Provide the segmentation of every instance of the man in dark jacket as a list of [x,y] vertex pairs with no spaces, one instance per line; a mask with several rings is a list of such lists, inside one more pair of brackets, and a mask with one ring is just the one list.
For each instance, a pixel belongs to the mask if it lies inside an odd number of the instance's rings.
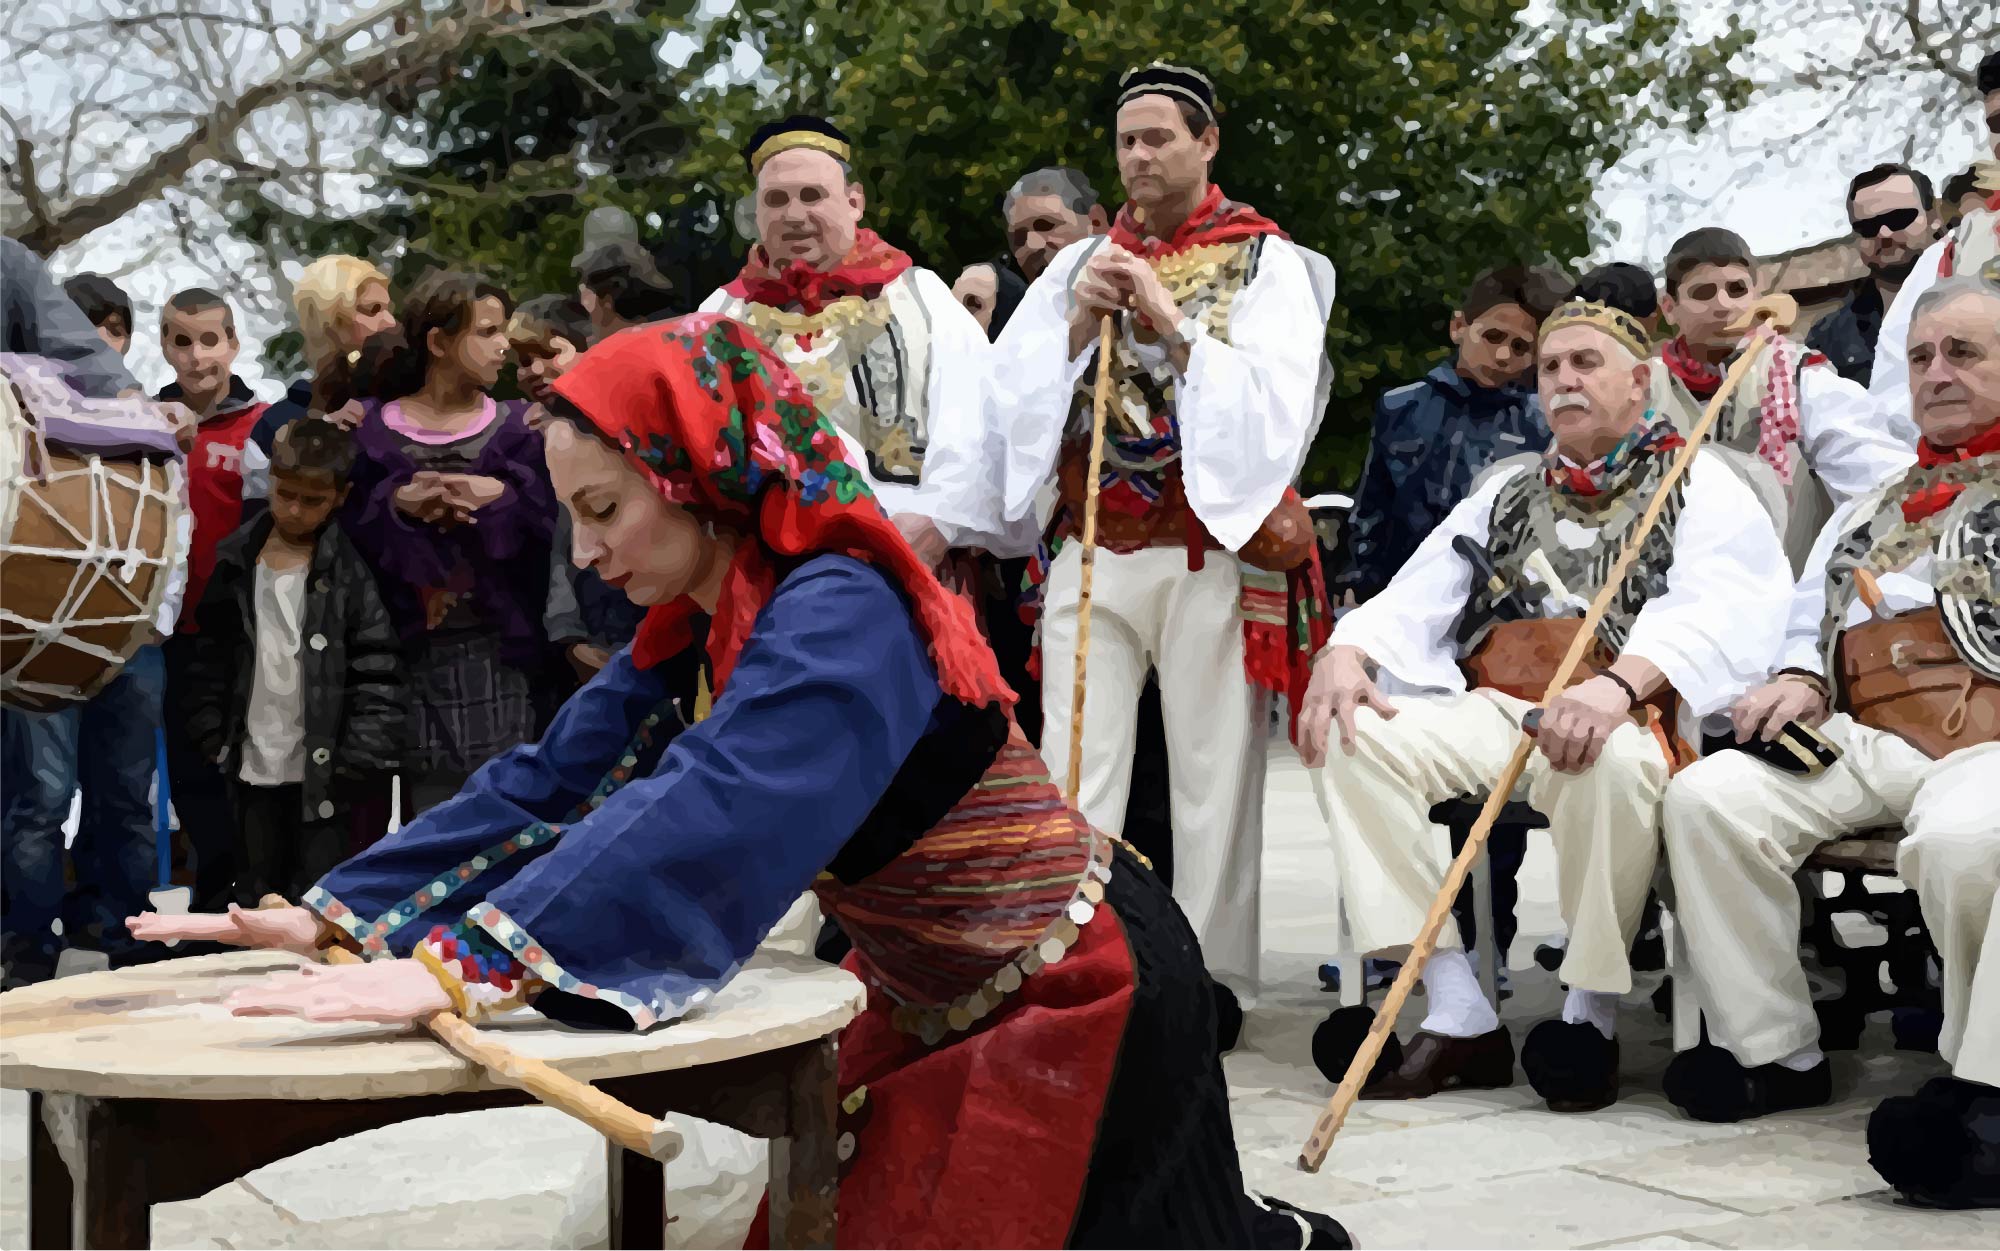
[[1905,164],[1888,163],[1876,166],[1852,178],[1847,193],[1847,213],[1858,242],[1859,256],[1869,272],[1837,310],[1815,323],[1805,339],[1809,348],[1826,356],[1841,376],[1863,386],[1869,385],[1884,313],[1926,249],[1937,239],[1940,227],[1929,178]]
[[1509,266],[1482,274],[1473,282],[1449,326],[1457,355],[1415,383],[1387,391],[1377,403],[1369,454],[1353,506],[1350,525],[1350,565],[1335,579],[1335,591],[1351,603],[1364,601],[1380,591],[1442,518],[1466,495],[1475,476],[1491,462],[1518,453],[1544,450],[1550,438],[1529,379],[1538,327],[1568,293],[1568,282],[1551,270]]
[[209,590],[202,600],[186,725],[204,759],[218,763],[232,787],[236,817],[236,900],[248,907],[272,891],[294,899],[347,854],[349,797],[399,766],[407,713],[400,668],[401,643],[365,562],[332,518],[344,494],[354,455],[350,436],[329,421],[308,418],[281,429],[273,443],[270,507],[220,543]]

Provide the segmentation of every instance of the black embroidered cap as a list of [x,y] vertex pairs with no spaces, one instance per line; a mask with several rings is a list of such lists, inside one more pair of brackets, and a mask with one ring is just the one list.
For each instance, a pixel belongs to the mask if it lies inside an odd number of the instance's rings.
[[800,148],[809,148],[824,152],[843,162],[851,162],[851,141],[848,135],[827,119],[806,115],[795,115],[759,127],[742,151],[753,178],[770,158],[784,151]]
[[1160,94],[1198,107],[1214,124],[1217,120],[1215,85],[1206,75],[1195,69],[1156,61],[1144,67],[1130,69],[1120,78],[1120,92],[1117,103],[1120,107],[1136,97],[1151,94]]

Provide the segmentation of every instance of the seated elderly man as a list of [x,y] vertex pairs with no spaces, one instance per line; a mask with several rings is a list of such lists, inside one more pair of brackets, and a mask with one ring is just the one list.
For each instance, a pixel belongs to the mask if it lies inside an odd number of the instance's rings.
[[[1797,948],[1799,907],[1791,876],[1817,844],[1876,826],[1903,825],[1897,871],[1916,891],[1943,965],[1944,1024],[1938,1048],[1954,1073],[1880,1105],[1869,1126],[1872,1160],[1886,1179],[1914,1197],[1950,1205],[2000,1206],[2000,813],[2000,606],[2000,283],[1955,277],[1928,291],[1914,311],[1908,343],[1915,420],[1922,433],[1917,465],[1842,509],[1821,535],[1796,594],[1780,674],[1734,704],[1735,733],[1747,743],[1801,747],[1833,763],[1782,768],[1740,750],[1716,753],[1675,778],[1664,803],[1663,833],[1695,991],[1711,1041],[1681,1052],[1666,1073],[1667,1095],[1701,1120],[1731,1121],[1829,1101],[1830,1081]],[[1794,723],[1818,727],[1816,743]]]
[[[1411,943],[1443,881],[1445,833],[1428,819],[1433,803],[1490,788],[1510,756],[1529,710],[1684,441],[1646,406],[1645,335],[1628,314],[1596,304],[1569,303],[1540,328],[1537,385],[1555,444],[1538,466],[1508,466],[1453,509],[1378,596],[1342,618],[1316,667],[1304,714],[1308,761],[1326,756],[1329,722],[1337,722],[1341,747],[1325,764],[1341,877],[1362,951]],[[1657,807],[1675,757],[1671,732],[1679,700],[1703,715],[1767,672],[1782,636],[1789,577],[1780,544],[1756,495],[1719,454],[1703,451],[1672,495],[1595,633],[1592,671],[1543,710],[1521,793],[1549,820],[1570,942],[1560,974],[1571,988],[1560,1018],[1530,1032],[1521,1059],[1530,1081],[1554,1110],[1583,1111],[1617,1098],[1616,1000],[1632,988],[1628,954],[1658,860]],[[1415,1098],[1454,1088],[1493,1088],[1513,1083],[1513,1041],[1480,989],[1455,927],[1448,924],[1423,974],[1430,1010],[1398,1067],[1364,1086],[1362,1098]],[[1377,676],[1410,693],[1391,699]]]

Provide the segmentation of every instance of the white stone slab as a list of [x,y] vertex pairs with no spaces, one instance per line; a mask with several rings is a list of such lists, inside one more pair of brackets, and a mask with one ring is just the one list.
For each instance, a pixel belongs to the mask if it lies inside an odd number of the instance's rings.
[[1456,1183],[1449,1180],[1466,1157],[1454,1155],[1437,1160],[1432,1176],[1441,1187],[1348,1206],[1334,1212],[1361,1246],[1383,1248],[1554,1248],[1583,1246],[1691,1229],[1706,1237],[1705,1227],[1733,1218],[1730,1212],[1692,1200],[1560,1168],[1486,1181]]

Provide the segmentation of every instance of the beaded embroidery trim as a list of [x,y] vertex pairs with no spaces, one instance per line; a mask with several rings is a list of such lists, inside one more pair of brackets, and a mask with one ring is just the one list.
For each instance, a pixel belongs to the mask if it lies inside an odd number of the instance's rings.
[[[372,959],[389,956],[388,938],[495,864],[529,848],[554,841],[563,832],[564,824],[537,822],[440,875],[370,924],[358,918],[347,906],[317,885],[307,891],[300,901],[360,943],[364,957]],[[568,819],[572,822],[593,811],[629,780],[640,753],[647,749],[663,713],[657,708],[643,720],[614,765]]]
[[[646,1001],[630,994],[585,982],[561,967],[529,933],[503,911],[483,901],[467,911],[465,919],[492,937],[501,947],[548,986],[569,994],[604,1001],[627,1013],[637,1030],[644,1030],[661,1021],[676,1018],[709,999],[713,992],[700,988],[681,1000],[661,995]],[[729,968],[717,982],[726,982],[737,973],[736,966]]]

